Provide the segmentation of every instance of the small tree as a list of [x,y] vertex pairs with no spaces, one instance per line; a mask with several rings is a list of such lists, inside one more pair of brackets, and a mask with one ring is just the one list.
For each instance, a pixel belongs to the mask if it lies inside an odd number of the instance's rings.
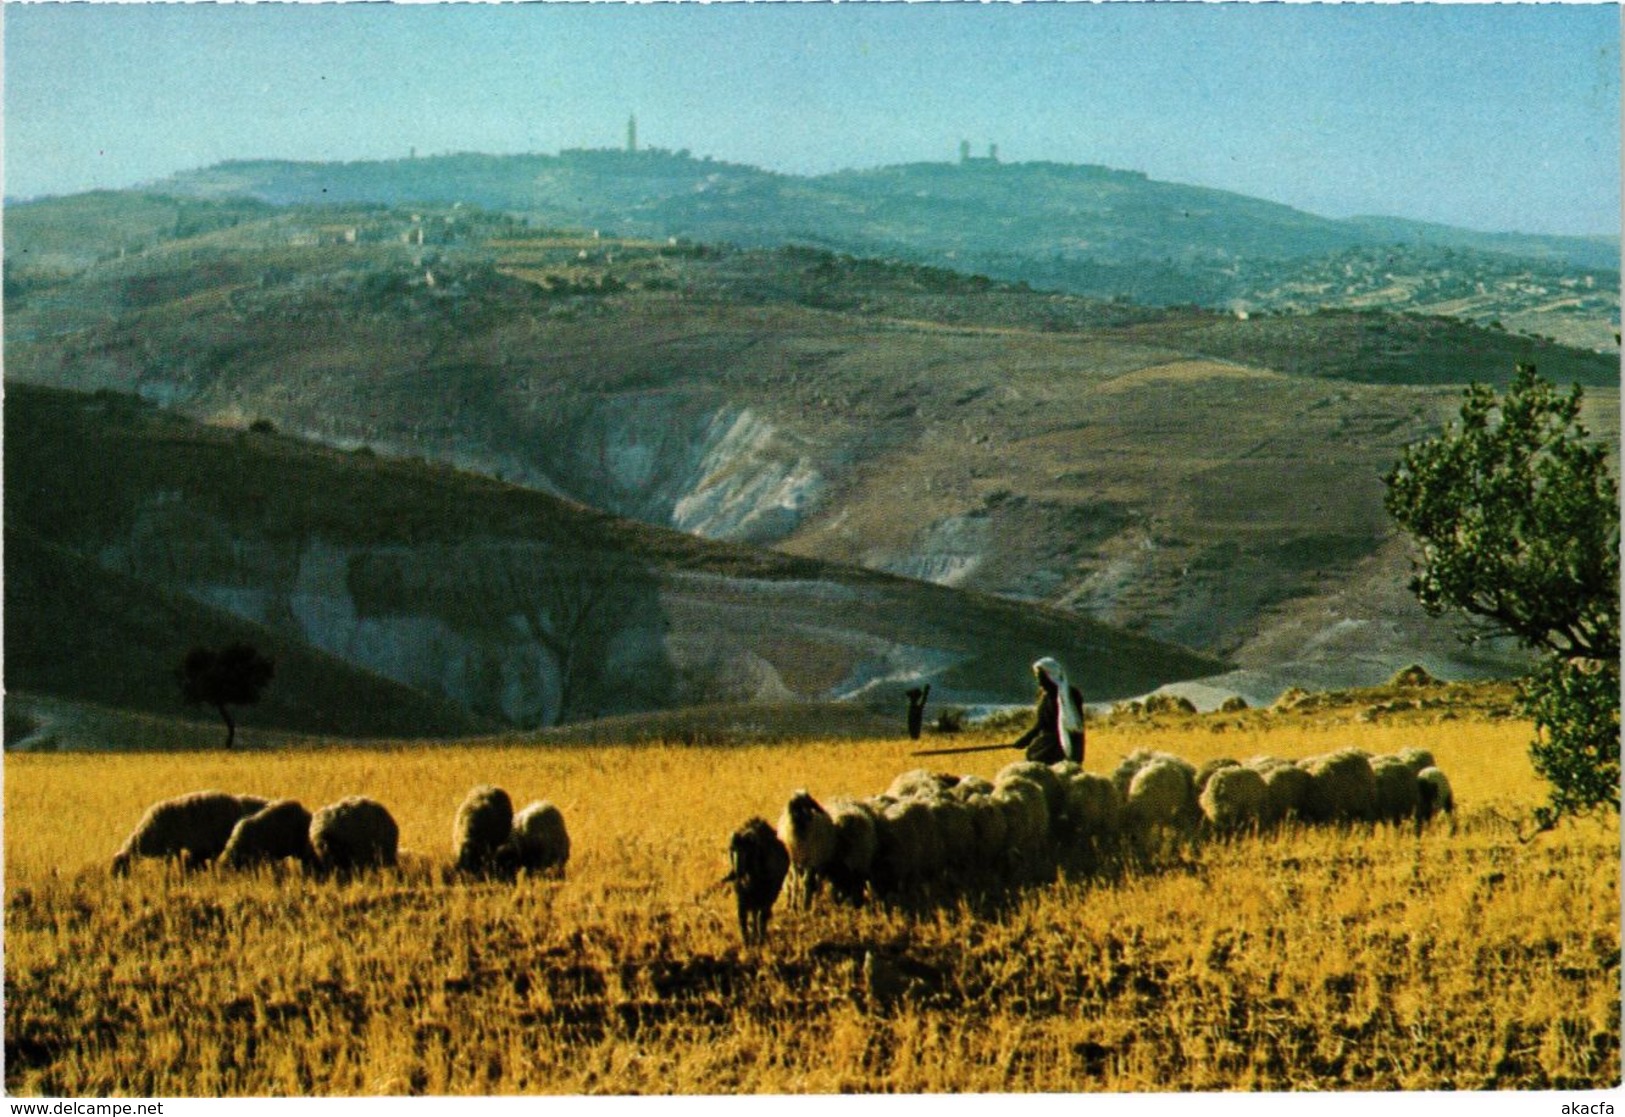
[[250,644],[238,642],[219,650],[197,647],[188,652],[177,671],[184,701],[190,705],[206,704],[215,707],[227,726],[226,749],[233,748],[236,726],[228,707],[235,705],[253,705],[274,676],[274,663]]
[[1608,471],[1606,447],[1593,441],[1579,419],[1582,391],[1577,384],[1565,395],[1528,365],[1520,365],[1504,397],[1482,384],[1468,387],[1459,418],[1439,437],[1410,446],[1385,478],[1387,510],[1422,548],[1410,586],[1431,616],[1455,611],[1469,618],[1468,640],[1507,635],[1544,658],[1541,666],[1522,681],[1520,705],[1535,720],[1538,736],[1530,751],[1537,772],[1552,784],[1549,804],[1535,811],[1540,829],[1550,829],[1560,817],[1606,806],[1619,810],[1619,513],[1617,484]]

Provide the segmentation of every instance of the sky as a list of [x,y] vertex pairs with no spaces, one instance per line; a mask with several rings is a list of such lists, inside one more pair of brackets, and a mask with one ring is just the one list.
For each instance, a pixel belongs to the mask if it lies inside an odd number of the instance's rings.
[[1612,4],[1468,5],[1464,4],[882,3],[113,4],[4,3],[4,194],[10,199],[133,186],[228,159],[358,160],[469,151],[512,153],[621,145],[634,112],[641,143],[799,174],[957,157],[962,138],[980,152],[996,142],[1002,160],[1099,164],[1260,197],[1330,217],[1382,214],[1488,230],[1575,234],[1620,233],[1620,9]]

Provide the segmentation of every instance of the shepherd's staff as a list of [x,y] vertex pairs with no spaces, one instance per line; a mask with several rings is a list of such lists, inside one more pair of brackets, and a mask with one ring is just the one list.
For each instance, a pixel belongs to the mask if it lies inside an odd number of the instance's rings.
[[1010,749],[1016,747],[1007,742],[989,745],[919,750],[913,751],[908,755],[915,756],[925,756],[959,754]]

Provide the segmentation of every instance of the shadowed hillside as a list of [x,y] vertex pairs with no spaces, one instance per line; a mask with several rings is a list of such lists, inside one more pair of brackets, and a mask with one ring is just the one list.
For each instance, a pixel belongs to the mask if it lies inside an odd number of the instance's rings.
[[[203,427],[116,394],[80,395],[12,385],[6,409],[7,685],[164,713],[168,701],[154,664],[188,642],[256,632],[289,665],[268,694],[265,723],[306,731],[335,731],[335,705],[374,712],[343,723],[347,733],[461,732],[478,725],[534,726],[691,703],[859,699],[889,710],[916,679],[931,679],[944,702],[1025,701],[1031,686],[1027,664],[1047,652],[1077,664],[1091,699],[1126,695],[1221,668],[1219,661],[1108,628],[1072,613],[686,536],[441,466],[316,447],[275,434]],[[324,678],[319,667],[335,659],[348,666]],[[63,570],[84,590],[64,593]],[[97,657],[83,662],[75,653],[93,644]]]

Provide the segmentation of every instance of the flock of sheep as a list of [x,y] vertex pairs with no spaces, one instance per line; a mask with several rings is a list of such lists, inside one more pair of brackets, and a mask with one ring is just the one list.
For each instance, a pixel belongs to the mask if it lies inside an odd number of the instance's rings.
[[[353,795],[311,813],[294,799],[276,800],[204,790],[164,800],[149,808],[111,862],[114,875],[126,875],[135,857],[177,860],[186,868],[211,864],[243,870],[293,859],[318,875],[345,875],[397,865],[399,829],[389,810],[375,800]],[[454,870],[460,874],[511,879],[521,871],[562,873],[570,855],[570,840],[561,812],[551,802],[535,801],[516,813],[506,791],[483,784],[473,789],[458,808],[453,825]]]
[[749,943],[764,939],[771,910],[788,881],[792,902],[805,908],[826,881],[841,899],[860,903],[867,891],[882,896],[920,885],[962,882],[983,873],[1003,881],[1040,879],[1052,869],[1057,855],[1073,849],[1100,852],[1119,846],[1136,847],[1164,830],[1190,836],[1261,831],[1284,823],[1421,822],[1455,807],[1449,781],[1426,750],[1413,748],[1388,757],[1348,748],[1297,762],[1271,757],[1210,761],[1199,768],[1171,754],[1141,749],[1127,756],[1110,776],[1088,772],[1069,760],[1050,765],[1026,761],[1009,764],[990,781],[974,775],[954,776],[917,769],[901,773],[884,793],[867,799],[838,798],[825,807],[804,790],[793,793],[776,827],[754,817],[731,836],[729,881],[734,885],[742,937]]
[[[792,794],[776,827],[754,817],[732,835],[729,855],[741,933],[747,943],[765,940],[770,913],[788,881],[793,902],[806,908],[827,881],[838,898],[853,904],[920,886],[985,878],[1018,882],[1044,878],[1067,851],[1134,849],[1165,830],[1189,837],[1257,832],[1286,823],[1422,822],[1455,808],[1450,783],[1425,749],[1410,748],[1388,757],[1348,748],[1297,762],[1271,757],[1209,761],[1199,768],[1172,754],[1142,749],[1127,756],[1110,775],[1088,772],[1070,760],[1048,765],[1024,760],[1003,767],[993,780],[913,769],[898,775],[884,793],[866,799],[844,798],[822,805],[803,789]],[[318,875],[345,875],[397,864],[399,828],[386,807],[371,799],[353,795],[311,813],[297,802],[203,790],[153,804],[111,861],[114,874],[127,874],[134,858],[178,859],[183,865],[242,869],[294,860]],[[465,797],[453,819],[451,874],[512,880],[521,872],[562,874],[570,855],[570,839],[559,808],[539,800],[516,812],[506,790],[480,784]]]

